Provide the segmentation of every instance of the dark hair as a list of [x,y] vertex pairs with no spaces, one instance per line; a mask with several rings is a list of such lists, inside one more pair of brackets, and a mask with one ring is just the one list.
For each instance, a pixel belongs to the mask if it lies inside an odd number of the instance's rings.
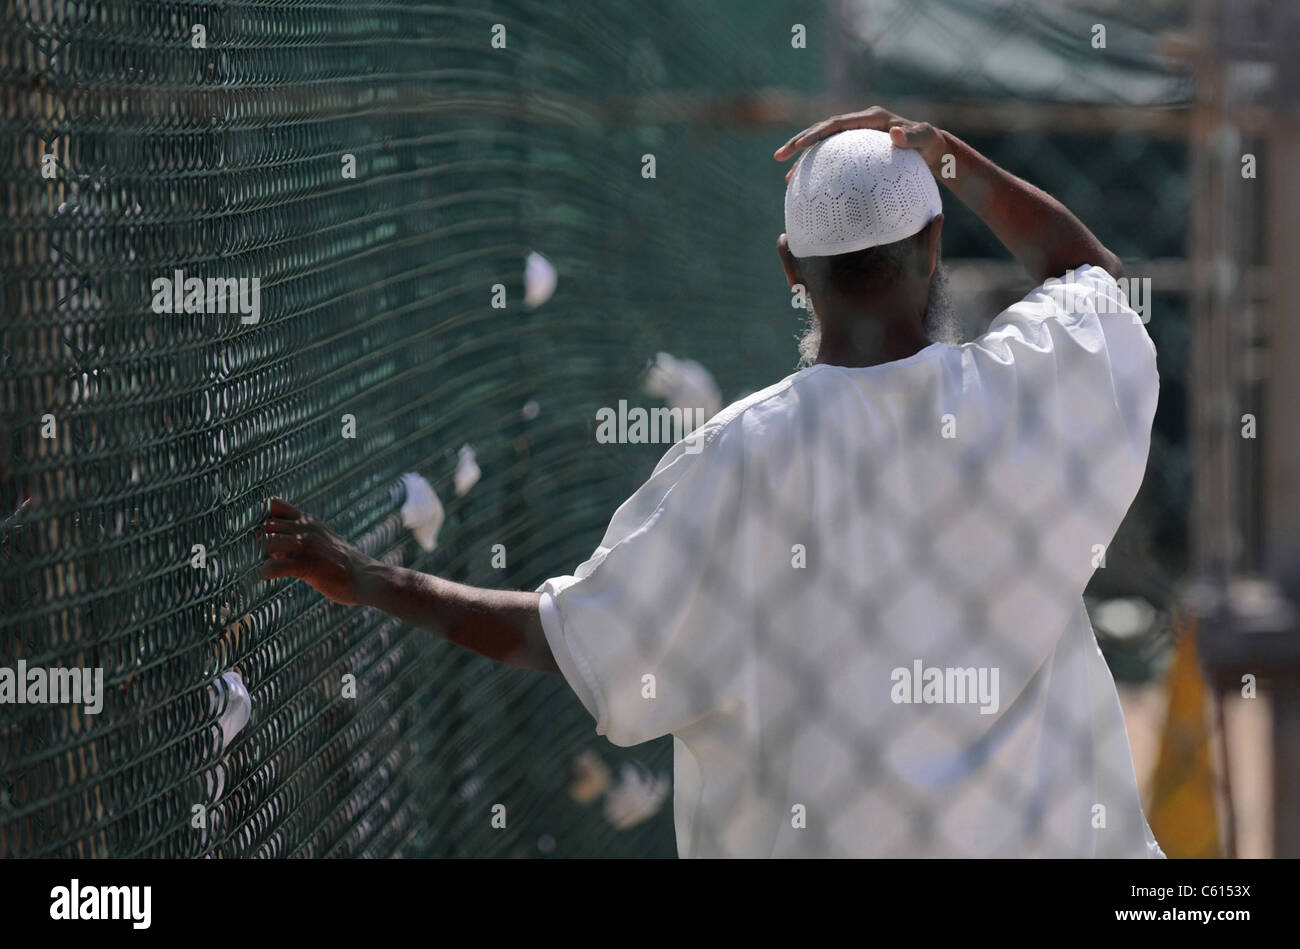
[[844,293],[877,289],[888,284],[898,276],[916,253],[919,246],[917,239],[924,229],[917,234],[892,243],[874,246],[863,250],[833,256],[813,256],[796,258],[800,273],[809,289],[820,291],[831,289]]

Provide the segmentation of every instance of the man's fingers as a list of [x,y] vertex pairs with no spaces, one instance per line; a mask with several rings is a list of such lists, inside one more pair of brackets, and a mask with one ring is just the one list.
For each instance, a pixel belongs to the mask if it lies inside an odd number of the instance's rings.
[[891,142],[897,147],[906,148],[919,148],[927,144],[934,134],[933,128],[925,123],[906,123],[890,127]]
[[298,518],[302,516],[300,512],[281,498],[273,497],[270,501],[269,512],[269,517]]
[[267,556],[285,554],[303,554],[306,549],[305,539],[300,535],[278,534],[268,535],[264,547],[264,551]]
[[791,139],[777,150],[773,157],[780,161],[784,161],[801,150],[842,131],[861,129],[887,130],[891,124],[902,120],[883,109],[874,106],[866,110],[833,117],[811,126]]
[[891,138],[891,144],[896,148],[912,150],[919,150],[927,143],[924,131],[920,125],[906,126],[893,126],[889,131]]
[[263,532],[268,535],[279,534],[303,534],[307,528],[303,521],[298,519],[276,518],[269,518],[261,524]]
[[810,130],[806,130],[791,138],[774,152],[774,158],[778,161],[784,161],[793,156],[799,150],[796,144],[799,139]]
[[808,145],[832,133],[828,129],[834,122],[839,121],[842,117],[834,117],[817,123],[805,129],[790,139],[778,149],[774,156],[777,160],[785,160],[792,156]]
[[838,121],[838,117],[833,120],[825,120],[807,128],[789,140],[776,152],[774,157],[778,160],[784,161],[809,145],[813,144],[817,141],[834,133],[830,130],[833,124]]
[[291,577],[300,578],[304,576],[308,566],[307,562],[297,557],[281,555],[265,562],[261,568],[261,574],[264,579],[268,580],[285,577]]
[[787,172],[785,176],[785,180],[788,185],[790,180],[799,166],[799,161],[796,161],[790,168]]
[[[794,136],[788,140],[774,152],[774,158],[778,161],[784,161],[793,155],[796,150],[793,145],[799,136]],[[805,134],[801,132],[800,135]]]

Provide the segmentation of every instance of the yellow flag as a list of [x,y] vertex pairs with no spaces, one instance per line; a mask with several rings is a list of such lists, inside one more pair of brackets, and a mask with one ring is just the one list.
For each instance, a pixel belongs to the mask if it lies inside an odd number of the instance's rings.
[[1168,674],[1168,707],[1147,815],[1154,836],[1170,858],[1204,858],[1221,856],[1212,747],[1212,734],[1207,722],[1208,691],[1197,660],[1194,618],[1175,616],[1174,630],[1177,637],[1174,659]]

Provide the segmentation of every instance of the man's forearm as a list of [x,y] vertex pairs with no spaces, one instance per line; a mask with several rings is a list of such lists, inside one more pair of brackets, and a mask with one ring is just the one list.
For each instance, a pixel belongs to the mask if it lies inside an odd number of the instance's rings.
[[361,602],[395,616],[410,624],[435,633],[457,645],[504,663],[549,672],[559,672],[544,635],[539,614],[540,595],[532,592],[490,590],[459,584],[413,570],[380,564],[368,569],[360,588]]
[[1100,266],[1116,278],[1122,276],[1122,266],[1118,258],[1108,250],[1085,225],[1060,202],[1040,189],[1002,169],[951,133],[942,130],[943,152],[953,156],[952,168],[956,177],[944,177],[942,158],[931,167],[937,178],[980,217],[1008,249],[1026,268],[1037,284],[1087,263]]

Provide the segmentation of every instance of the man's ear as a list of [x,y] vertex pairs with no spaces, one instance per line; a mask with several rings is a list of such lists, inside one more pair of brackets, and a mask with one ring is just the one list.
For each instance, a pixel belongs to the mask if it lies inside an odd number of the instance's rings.
[[925,239],[926,253],[928,260],[928,267],[927,278],[932,276],[939,262],[941,254],[941,235],[943,223],[943,215],[939,212],[927,226]]
[[790,286],[792,287],[803,282],[799,273],[797,262],[789,249],[787,235],[783,232],[778,239],[778,251]]

